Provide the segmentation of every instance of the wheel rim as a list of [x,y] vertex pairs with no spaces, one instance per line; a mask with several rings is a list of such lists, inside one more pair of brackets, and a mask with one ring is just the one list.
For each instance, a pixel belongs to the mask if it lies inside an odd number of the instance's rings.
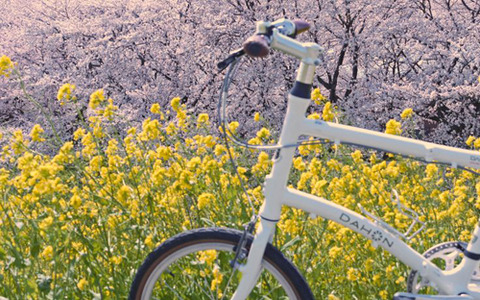
[[[155,267],[150,273],[143,287],[142,292],[141,299],[158,299],[154,297],[157,292],[170,294],[179,299],[229,299],[240,279],[238,270],[234,273],[232,268],[226,265],[225,256],[232,259],[234,255],[233,249],[234,245],[223,241],[217,242],[208,242],[198,243],[181,248],[171,253],[159,263]],[[259,294],[252,299],[297,299],[295,292],[287,278],[271,263],[267,260],[263,258],[262,263],[263,270],[261,277],[255,288]],[[182,295],[183,291],[178,290],[184,286],[175,286],[170,283],[175,276],[182,280],[181,284],[193,284],[190,292],[195,294]],[[201,271],[209,272],[201,279],[201,283],[185,282],[184,277],[189,278],[191,274],[190,266],[194,266],[195,272],[202,277]],[[214,261],[210,258],[206,261],[202,261],[202,256],[206,253],[211,256],[212,250],[216,251]],[[274,278],[275,282],[268,282]],[[265,274],[265,269],[270,275]],[[163,299],[166,296],[158,296]],[[218,281],[213,284],[214,279]],[[225,276],[228,272],[229,276]],[[252,294],[256,294],[255,290]]]

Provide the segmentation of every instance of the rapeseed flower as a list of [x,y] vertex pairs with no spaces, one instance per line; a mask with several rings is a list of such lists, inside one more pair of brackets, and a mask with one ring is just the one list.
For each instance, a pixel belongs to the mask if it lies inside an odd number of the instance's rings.
[[78,289],[82,291],[87,287],[88,283],[88,281],[86,279],[82,278],[78,281],[77,285]]
[[74,194],[71,198],[70,200],[70,204],[73,208],[77,209],[81,206],[82,202],[82,200],[78,194]]
[[266,139],[270,137],[270,131],[266,128],[261,128],[256,134],[257,138],[262,139]]
[[473,144],[474,148],[479,149],[480,147],[480,138],[479,138],[475,139],[475,140]]
[[357,150],[351,153],[351,157],[352,157],[355,163],[357,163],[357,164],[362,162],[363,161],[362,158],[363,156],[361,151],[359,150]]
[[71,101],[69,100],[76,101],[77,98],[73,95],[72,94],[76,87],[76,86],[72,84],[66,83],[67,84],[63,84],[59,89],[57,95],[57,100],[59,101],[61,105],[65,105],[65,101]]
[[213,273],[214,278],[211,283],[211,290],[213,291],[219,286],[223,279],[223,275],[220,271],[220,269],[217,264],[216,266],[215,264],[214,268]]
[[14,67],[14,63],[12,62],[10,58],[5,55],[2,55],[0,58],[0,76],[2,76],[9,77]]
[[110,98],[107,100],[108,104],[103,111],[103,117],[104,117],[111,121],[113,116],[116,110],[117,112],[118,108],[119,107],[113,104],[113,99]]
[[379,295],[382,300],[384,300],[388,299],[388,292],[385,290],[383,290],[379,292]]
[[233,121],[228,124],[228,127],[229,131],[233,133],[234,134],[236,133],[238,126],[239,128],[239,123],[237,121]]
[[150,109],[151,112],[155,114],[159,114],[161,113],[160,106],[158,103],[154,103],[154,105],[153,103]]
[[198,197],[197,202],[197,206],[199,209],[203,209],[203,208],[208,206],[214,201],[215,197],[213,194],[209,193],[203,193]]
[[45,230],[49,228],[53,223],[53,218],[52,216],[48,216],[40,222],[38,226],[39,226],[40,229]]
[[407,119],[411,117],[412,117],[413,113],[413,109],[411,108],[406,108],[401,114],[401,118],[403,119]]
[[360,275],[358,269],[353,268],[349,268],[349,270],[347,272],[347,279],[350,281],[357,281],[359,279]]
[[91,109],[95,109],[105,101],[105,98],[103,89],[99,89],[90,95],[89,106]]
[[466,143],[468,146],[472,146],[472,145],[476,138],[473,136],[469,136],[467,140],[466,139]]
[[42,142],[46,140],[40,136],[44,133],[44,129],[38,124],[35,124],[30,133],[30,134],[32,141],[37,142]]
[[178,111],[180,108],[180,100],[182,100],[178,97],[176,97],[172,99],[170,103],[172,108],[173,108],[174,111]]
[[54,252],[53,247],[51,245],[47,245],[49,246],[46,246],[40,255],[43,258],[47,261],[48,261],[52,260]]
[[318,105],[320,105],[327,100],[327,98],[321,94],[321,92],[319,88],[315,88],[311,93],[311,99]]
[[326,102],[328,103],[325,103],[322,113],[322,117],[324,121],[332,121],[334,118],[335,117],[333,111],[332,112],[332,107],[331,102]]
[[211,265],[213,264],[217,257],[217,251],[215,250],[203,250],[205,251],[201,251],[199,254],[198,260],[203,264],[205,263],[210,266]]
[[393,119],[392,119],[387,122],[386,127],[385,133],[395,135],[399,135],[402,133],[401,124],[401,123]]
[[[123,270],[134,268],[157,244],[180,230],[200,226],[207,222],[213,226],[238,226],[247,220],[249,207],[245,196],[232,206],[231,199],[241,188],[238,178],[232,175],[225,146],[217,143],[218,139],[207,133],[210,128],[196,129],[196,119],[190,116],[178,98],[178,103],[173,105],[190,132],[184,131],[175,121],[165,124],[149,120],[139,129],[131,127],[123,139],[111,131],[105,121],[106,108],[96,110],[86,126],[75,131],[73,139],[81,142],[67,141],[53,157],[30,151],[27,137],[20,131],[14,134],[0,155],[0,161],[13,168],[0,168],[0,188],[6,204],[0,211],[3,226],[0,235],[13,236],[11,228],[15,228],[15,245],[20,254],[39,260],[25,267],[25,274],[47,274],[56,280],[60,298],[73,298],[86,290],[97,278],[109,278],[97,292],[112,297],[125,294],[124,286],[111,284],[110,280],[126,282],[130,272],[111,272],[113,267]],[[388,204],[392,188],[399,191],[401,201],[421,214],[420,219],[436,225],[421,234],[423,248],[431,247],[441,239],[448,240],[469,238],[470,233],[465,227],[475,225],[477,219],[475,207],[480,208],[480,184],[470,175],[435,164],[421,165],[399,157],[391,157],[387,163],[366,150],[351,152],[347,146],[340,145],[334,154],[328,145],[301,146],[294,161],[288,184],[354,210],[358,203],[398,229],[404,228],[411,222]],[[385,297],[397,290],[397,284],[404,284],[403,271],[389,255],[377,260],[372,259],[373,244],[367,241],[364,248],[351,246],[361,244],[364,238],[332,222],[318,218],[307,221],[302,211],[284,208],[276,241],[283,250],[299,264],[309,263],[304,274],[310,282],[319,276],[319,264],[325,267],[321,272],[345,273],[336,277],[335,285],[326,290],[322,281],[311,287],[323,299],[348,298],[354,288],[360,298],[374,288],[376,295],[385,287]],[[255,184],[247,191],[256,198],[254,205],[259,208],[263,197],[261,180],[272,164],[269,153],[244,151],[233,146],[234,157],[242,157],[238,171],[245,182]],[[220,259],[214,250],[197,256],[197,264],[208,263],[212,267],[202,275],[208,283],[206,290],[214,289],[219,296],[222,279]],[[7,285],[18,281],[20,286],[27,286],[29,278],[2,272],[0,267],[0,273]],[[0,239],[0,250],[14,258],[8,239]],[[270,132],[265,129],[253,139],[261,144],[263,139],[270,139]],[[78,266],[74,284],[68,268],[74,261]],[[88,272],[88,262],[99,272],[94,275]],[[170,136],[165,135],[167,125],[172,127]],[[148,133],[157,131],[158,138],[149,137]],[[474,148],[476,137],[467,140]],[[53,265],[52,258],[66,263]],[[323,252],[315,252],[314,248],[331,249]],[[95,128],[101,128],[103,135],[95,134]],[[35,241],[35,237],[41,237],[40,245]],[[450,226],[454,217],[456,226]]]
[[202,113],[198,115],[197,122],[197,128],[201,128],[199,127],[207,125],[209,124],[209,115],[205,113]]

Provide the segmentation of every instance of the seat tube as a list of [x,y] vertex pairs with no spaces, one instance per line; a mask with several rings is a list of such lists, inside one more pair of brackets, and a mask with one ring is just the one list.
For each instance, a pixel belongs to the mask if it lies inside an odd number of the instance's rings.
[[464,252],[464,257],[461,263],[458,268],[459,270],[458,275],[459,273],[458,281],[466,286],[470,280],[473,274],[477,269],[479,265],[480,259],[480,221],[475,227],[472,237],[468,245],[466,250]]

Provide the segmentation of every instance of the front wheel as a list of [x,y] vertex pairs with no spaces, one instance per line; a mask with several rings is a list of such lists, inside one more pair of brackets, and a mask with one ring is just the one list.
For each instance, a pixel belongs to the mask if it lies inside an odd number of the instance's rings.
[[[164,242],[149,255],[139,269],[131,286],[129,299],[133,300],[156,299],[230,299],[241,279],[241,273],[231,267],[230,262],[234,257],[235,253],[234,249],[240,240],[242,232],[230,229],[210,228],[188,231],[180,234]],[[292,263],[286,259],[280,251],[268,243],[262,262],[263,271],[256,285],[250,295],[248,299],[313,299],[313,295],[305,280]],[[249,251],[253,236],[249,236],[245,248]]]

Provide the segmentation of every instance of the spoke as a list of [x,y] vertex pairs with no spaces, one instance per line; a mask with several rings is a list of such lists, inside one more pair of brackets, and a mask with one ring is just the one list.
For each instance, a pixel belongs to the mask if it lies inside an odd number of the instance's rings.
[[167,283],[165,283],[165,286],[171,291],[175,294],[178,299],[183,299],[181,300],[185,299],[179,295],[178,292]]
[[227,291],[231,281],[237,270],[236,268],[232,268],[232,270],[231,274],[228,279],[227,283],[224,289],[224,292],[221,299],[219,300],[223,300],[226,294],[225,291]]
[[[190,275],[187,275],[188,273],[185,268],[181,265],[181,263],[177,261],[177,265],[175,267],[181,272],[176,272],[181,274],[182,275],[186,275],[188,279],[190,279],[187,284],[194,284],[198,289],[202,291],[203,294],[207,295],[211,299],[215,299],[212,293],[209,288],[208,291],[198,283],[195,279],[195,278]],[[164,278],[163,280],[164,284],[175,294],[179,297],[181,297],[180,296],[177,291],[168,284]],[[198,271],[198,275],[200,272],[199,265],[190,264],[186,264],[192,266],[196,266],[195,270],[196,268]],[[173,277],[172,278],[176,277],[174,273],[170,270],[166,272]],[[208,287],[208,282],[205,276],[204,280],[207,287]],[[185,259],[190,260],[190,259],[185,258]]]

